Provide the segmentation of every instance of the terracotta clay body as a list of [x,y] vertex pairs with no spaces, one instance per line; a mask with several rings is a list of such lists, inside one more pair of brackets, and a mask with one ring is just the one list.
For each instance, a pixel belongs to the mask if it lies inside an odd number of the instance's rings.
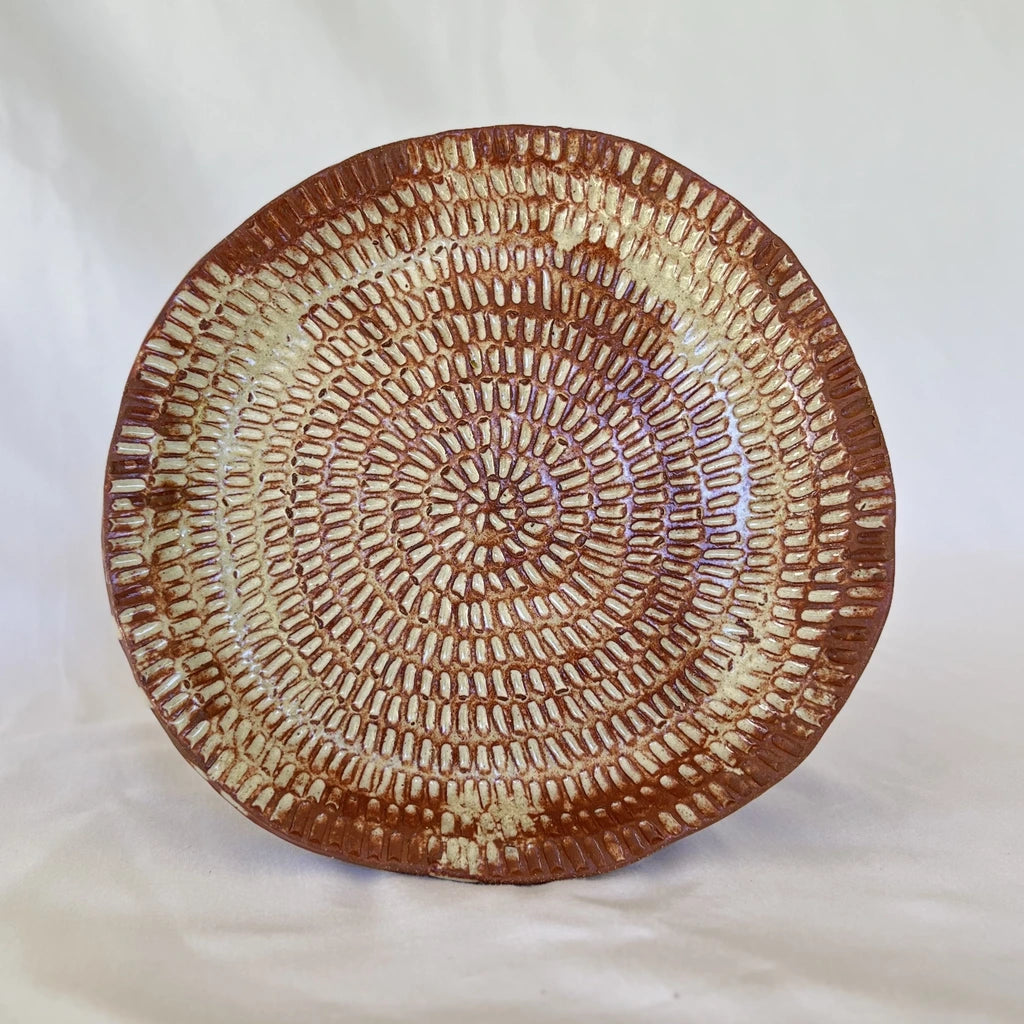
[[842,331],[790,250],[738,202],[680,165],[635,143],[582,131],[510,126],[459,132],[383,146],[319,173],[271,203],[214,249],[185,278],[147,336],[128,380],[107,467],[103,542],[112,606],[134,674],[178,750],[253,821],[302,846],[343,859],[395,870],[493,882],[533,882],[612,870],[723,817],[780,779],[808,753],[850,693],[882,629],[893,582],[894,494],[886,450],[865,385]]

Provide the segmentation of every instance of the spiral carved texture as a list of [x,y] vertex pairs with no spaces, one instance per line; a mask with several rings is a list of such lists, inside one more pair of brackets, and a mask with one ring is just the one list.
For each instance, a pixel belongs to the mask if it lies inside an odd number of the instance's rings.
[[316,175],[273,202],[213,250],[184,280],[146,338],[127,385],[107,469],[104,544],[112,604],[134,673],[180,752],[250,818],[292,841],[335,857],[397,870],[491,881],[530,882],[610,870],[719,819],[778,780],[806,755],[849,694],[879,634],[892,590],[894,499],[887,454],[862,377],[838,325],[788,248],[733,199],[676,163],[631,142],[578,131],[503,126],[398,143],[356,157]]

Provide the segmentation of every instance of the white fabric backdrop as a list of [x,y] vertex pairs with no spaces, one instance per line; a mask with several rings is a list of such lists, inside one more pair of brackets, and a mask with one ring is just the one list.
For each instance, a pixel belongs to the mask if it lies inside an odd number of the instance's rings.
[[[1006,2],[557,3],[0,2],[0,685],[0,1021],[116,1022],[447,1021],[1018,1021],[1024,1018],[1021,626],[1021,332],[1024,7]],[[649,143],[733,192],[794,246],[844,325],[872,390],[893,455],[900,517],[897,599],[879,648],[850,703],[807,763],[765,797],[709,830],[613,876],[524,890],[466,886],[360,870],[298,850],[249,824],[186,767],[151,716],[115,641],[100,567],[99,524],[104,455],[133,353],[155,314],[193,261],[264,202],[317,169],[376,144],[440,129],[511,121],[596,128]]]

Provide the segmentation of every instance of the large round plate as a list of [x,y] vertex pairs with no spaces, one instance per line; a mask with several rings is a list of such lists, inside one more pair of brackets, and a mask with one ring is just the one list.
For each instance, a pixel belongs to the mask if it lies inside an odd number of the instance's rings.
[[721,818],[777,782],[809,752],[851,692],[884,623],[893,584],[894,496],[887,453],[863,379],[840,327],[791,251],[735,199],[675,162],[635,143],[584,131],[508,126],[442,134],[381,147],[320,172],[276,199],[211,251],[176,289],[143,344],[126,386],[106,471],[103,545],[113,609],[133,672],[178,750],[254,822],[305,848],[379,868],[485,881],[532,882],[612,870]]

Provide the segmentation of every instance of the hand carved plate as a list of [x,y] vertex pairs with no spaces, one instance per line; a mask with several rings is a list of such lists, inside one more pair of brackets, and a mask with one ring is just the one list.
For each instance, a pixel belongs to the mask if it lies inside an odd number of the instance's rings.
[[894,496],[887,453],[864,381],[841,329],[790,249],[738,202],[686,168],[636,143],[585,131],[509,126],[450,133],[383,146],[320,172],[267,205],[190,270],[146,337],[125,388],[106,473],[103,544],[112,607],[133,672],[179,752],[251,820],[307,849],[378,868],[490,882],[536,882],[613,870],[720,819],[770,787],[807,755],[851,692],[887,616],[893,578]]

